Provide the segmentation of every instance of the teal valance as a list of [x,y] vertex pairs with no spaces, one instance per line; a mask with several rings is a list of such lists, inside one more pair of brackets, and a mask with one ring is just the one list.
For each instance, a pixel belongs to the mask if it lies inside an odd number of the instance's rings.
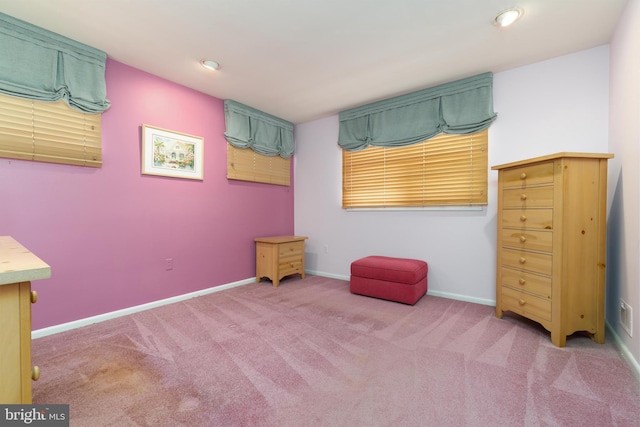
[[45,101],[56,101],[63,99],[74,109],[89,113],[101,113],[111,105],[106,96],[105,69],[107,56],[104,52],[28,23],[0,13],[0,93],[30,99]]
[[493,73],[484,73],[479,75],[396,97],[340,112],[339,117],[339,132],[338,145],[349,151],[358,151],[364,149],[370,145],[388,147],[405,146],[423,141],[441,133],[458,134],[471,134],[488,128],[497,116],[493,109],[492,86]]
[[289,158],[294,152],[293,123],[292,123],[232,100],[225,100],[224,104],[225,116],[225,139],[233,146],[237,148],[250,148],[261,155],[274,156],[278,155],[284,158]]

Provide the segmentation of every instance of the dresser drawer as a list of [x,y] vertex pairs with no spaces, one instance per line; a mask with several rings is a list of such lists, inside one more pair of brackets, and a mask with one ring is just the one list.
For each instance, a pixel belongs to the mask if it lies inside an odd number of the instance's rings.
[[545,186],[543,187],[535,187],[511,189],[505,189],[503,192],[503,207],[508,208],[521,208],[544,207],[553,207],[553,186]]
[[279,257],[285,257],[299,255],[301,256],[304,250],[304,241],[297,241],[295,242],[291,242],[283,243],[279,244],[278,250],[279,252]]
[[547,275],[552,275],[552,255],[516,250],[502,248],[502,265],[504,266]]
[[297,273],[302,273],[304,266],[303,268],[302,258],[294,259],[288,261],[284,260],[280,260],[278,268],[278,272],[280,276],[284,276]]
[[539,164],[503,170],[503,185],[505,188],[510,187],[518,187],[522,188],[534,185],[548,184],[553,183],[554,177],[554,166],[553,162],[549,162]]
[[549,230],[553,229],[553,209],[504,209],[502,213],[502,228],[509,228],[534,229]]
[[535,320],[538,319],[546,321],[551,321],[551,300],[537,297],[505,286],[501,287],[502,309],[512,311],[516,313]]
[[545,277],[529,273],[525,271],[502,267],[501,270],[501,285],[510,287],[522,291],[531,293],[546,299],[551,299],[552,279],[549,277]]
[[294,263],[302,263],[302,259],[303,259],[302,253],[295,252],[291,252],[284,255],[281,255],[278,259],[278,264],[281,265],[288,265]]
[[289,274],[300,273],[303,269],[303,263],[304,241],[297,241],[295,242],[280,243],[278,250],[279,254],[278,261],[278,272],[280,276],[291,275]]
[[547,252],[552,252],[552,246],[553,234],[551,231],[525,230],[503,229],[502,232],[502,246],[520,249]]

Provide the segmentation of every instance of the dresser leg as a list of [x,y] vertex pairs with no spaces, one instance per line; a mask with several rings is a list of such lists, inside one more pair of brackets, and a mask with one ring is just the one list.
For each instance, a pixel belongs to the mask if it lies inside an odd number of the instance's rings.
[[565,347],[566,343],[566,335],[558,333],[551,332],[551,340],[554,345],[558,347]]
[[604,344],[605,340],[605,336],[604,331],[600,331],[602,332],[596,332],[596,333],[592,335],[592,340],[600,344]]

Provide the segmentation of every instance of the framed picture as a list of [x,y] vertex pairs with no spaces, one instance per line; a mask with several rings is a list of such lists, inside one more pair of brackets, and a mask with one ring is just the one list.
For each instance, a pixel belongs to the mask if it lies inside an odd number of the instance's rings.
[[203,138],[182,133],[175,132],[143,124],[142,129],[142,174],[192,179],[203,180]]

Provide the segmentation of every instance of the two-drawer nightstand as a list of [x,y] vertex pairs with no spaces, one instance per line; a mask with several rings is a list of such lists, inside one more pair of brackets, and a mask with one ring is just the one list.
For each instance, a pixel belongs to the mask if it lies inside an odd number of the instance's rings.
[[273,236],[271,237],[265,237],[255,238],[256,248],[256,282],[259,282],[264,277],[271,279],[274,287],[278,287],[281,279],[286,276],[299,273],[304,280],[305,274],[305,251],[304,253],[306,236]]

